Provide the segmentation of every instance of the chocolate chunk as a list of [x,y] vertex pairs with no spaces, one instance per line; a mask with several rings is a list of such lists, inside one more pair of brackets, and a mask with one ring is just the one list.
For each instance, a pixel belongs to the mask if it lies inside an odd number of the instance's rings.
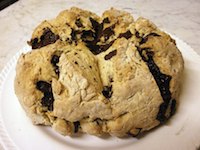
[[114,35],[114,29],[115,25],[113,25],[107,28],[102,31],[102,35],[104,36],[105,40],[108,40],[110,36]]
[[109,99],[110,98],[111,98],[113,92],[112,91],[112,85],[110,86],[104,86],[103,89],[102,93],[105,97]]
[[52,93],[44,93],[44,97],[43,97],[41,102],[42,106],[47,107],[49,111],[53,111],[53,104],[54,100],[53,95]]
[[47,83],[49,82],[42,81],[38,81],[36,84],[36,88],[42,92],[44,93],[48,93],[51,92],[51,84]]
[[103,19],[103,24],[108,23],[110,23],[110,21],[108,17],[107,17]]
[[124,33],[121,33],[118,37],[118,38],[122,38],[123,37],[127,39],[131,38],[132,36],[132,34],[129,30]]
[[[153,58],[154,55],[153,50],[152,52],[150,48],[146,48],[140,49],[142,48],[137,47],[137,49],[142,59],[147,65],[156,82],[159,89],[159,90],[164,102],[160,105],[158,114],[156,119],[163,123],[167,120],[167,117],[165,115],[167,109],[170,102],[171,101],[172,101],[171,108],[171,113],[172,115],[175,111],[176,100],[170,100],[172,99],[170,89],[169,83],[170,85],[171,76],[167,75],[162,73],[157,65],[154,61]],[[158,35],[156,34],[154,35],[156,36]],[[153,35],[155,34],[151,34]]]
[[99,27],[99,23],[97,21],[90,17],[91,18],[89,18],[91,23],[94,30],[97,30]]
[[47,83],[49,82],[43,81],[38,81],[36,84],[36,88],[41,91],[44,95],[41,100],[41,102],[42,106],[47,107],[49,111],[53,111],[53,105],[54,99],[52,91],[51,84]]
[[103,28],[103,23],[99,23],[95,20],[92,18],[90,18],[91,23],[93,28],[95,32],[95,38],[93,42],[95,44],[99,41],[102,34]]
[[91,42],[87,42],[86,46],[87,46],[94,55],[96,55],[100,53],[101,53],[100,48],[100,46],[95,44]]
[[156,118],[159,122],[160,120],[160,123],[165,123],[165,122],[167,119],[165,115],[167,108],[168,104],[164,102],[160,105],[159,110],[159,111]]
[[58,35],[56,35],[48,28],[44,30],[43,34],[40,39],[41,39],[42,42],[43,40],[43,44],[41,45],[45,46],[49,44],[52,44],[53,43],[59,38]]
[[55,55],[54,54],[51,60],[51,62],[54,66],[55,65],[59,62],[59,56]]
[[115,51],[112,51],[104,57],[105,60],[109,60],[110,59],[117,54],[117,50],[113,50]]
[[59,66],[57,64],[59,61],[60,56],[54,55],[53,56],[51,60],[51,64],[53,65],[55,73],[59,76],[60,71],[59,70]]
[[75,22],[75,23],[77,26],[78,27],[83,27],[83,25],[79,17]]
[[77,65],[78,65],[78,62],[77,61],[73,62]]
[[91,18],[89,18],[93,28],[98,36],[99,34],[100,36],[100,32],[102,32],[103,28],[103,24],[98,23],[97,21],[90,17]]
[[37,38],[31,39],[30,43],[32,47],[32,49],[35,49],[40,48],[47,45],[54,43],[59,39],[59,36],[54,34],[49,28],[45,28],[41,37],[40,36],[40,40]]
[[73,121],[74,127],[74,133],[77,133],[80,125],[80,122],[78,121],[74,122]]
[[171,111],[170,112],[170,116],[173,116],[175,114],[176,108],[176,100],[174,98],[171,102],[171,108],[170,106]]
[[32,49],[36,49],[41,47],[39,43],[38,42],[38,38],[33,38],[35,39],[31,39],[30,43],[28,40],[28,44],[32,46]]

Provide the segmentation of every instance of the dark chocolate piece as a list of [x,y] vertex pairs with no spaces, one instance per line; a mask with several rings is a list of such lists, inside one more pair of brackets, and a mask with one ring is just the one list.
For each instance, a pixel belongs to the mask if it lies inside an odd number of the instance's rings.
[[59,61],[59,56],[55,55],[54,54],[51,60],[51,64],[53,65],[55,73],[59,76],[60,71],[59,70],[59,66],[57,64]]
[[93,28],[94,29],[96,34],[96,38],[98,38],[98,34],[99,36],[102,31],[103,29],[103,24],[98,23],[97,21],[90,17],[91,18],[89,18]]
[[87,42],[86,45],[94,55],[96,55],[100,53],[101,53],[100,48],[100,46],[95,44],[96,43],[91,42]]
[[165,115],[168,105],[168,104],[164,102],[160,105],[159,110],[159,111],[157,115],[156,119],[160,121],[160,123],[164,123],[167,119],[167,117]]
[[74,127],[74,133],[77,133],[80,125],[80,122],[78,121],[74,122],[73,121]]
[[42,97],[41,102],[42,106],[47,107],[49,111],[53,111],[53,104],[54,100],[53,95],[52,93],[44,93],[44,97]]
[[35,49],[40,48],[40,44],[38,42],[38,38],[33,38],[35,39],[30,39],[32,40],[27,42],[31,47],[32,45],[32,49]]
[[115,51],[112,51],[104,57],[105,60],[109,60],[110,59],[117,54],[117,50],[113,50]]
[[123,37],[127,39],[131,38],[132,36],[132,34],[129,30],[124,33],[121,33],[118,37],[118,38],[122,38]]
[[29,42],[32,47],[32,49],[35,49],[40,48],[47,45],[55,43],[59,38],[59,36],[54,34],[49,28],[45,28],[43,32],[43,34],[40,38],[40,40],[37,38],[31,39],[31,41]]
[[93,43],[94,46],[100,39],[103,29],[103,24],[102,23],[98,23],[97,21],[90,17],[90,21],[92,25],[93,30],[94,28],[95,33],[95,37],[92,43]]
[[54,54],[51,60],[51,62],[54,66],[55,65],[59,62],[59,56],[55,55]]
[[137,49],[140,55],[144,62],[146,62],[147,65],[157,84],[162,97],[164,102],[160,105],[159,111],[156,119],[163,123],[167,120],[167,117],[165,115],[167,109],[170,102],[173,101],[171,106],[173,110],[172,111],[172,115],[174,110],[176,109],[172,107],[175,107],[174,101],[172,100],[171,95],[169,84],[170,84],[171,76],[167,75],[162,73],[159,68],[154,61],[153,58],[154,53],[153,52],[150,48],[146,48],[140,49],[142,48],[137,47]]
[[36,88],[42,92],[44,93],[48,93],[51,92],[51,84],[47,83],[49,82],[43,81],[38,81],[36,84]]
[[77,24],[77,27],[81,28],[79,27],[83,27],[83,25],[79,17],[75,22],[76,26]]
[[103,19],[103,24],[108,23],[106,24],[110,23],[110,21],[108,17],[107,17]]
[[176,100],[174,98],[171,102],[171,106],[170,107],[171,111],[170,112],[170,116],[173,116],[175,114],[176,108]]
[[52,91],[51,84],[47,83],[49,82],[43,81],[38,81],[36,84],[36,88],[41,91],[44,95],[41,100],[41,102],[42,106],[47,107],[49,111],[53,111],[53,105],[54,99]]
[[110,86],[104,86],[103,89],[102,93],[105,97],[109,99],[110,98],[111,98],[113,92],[112,91],[112,85]]

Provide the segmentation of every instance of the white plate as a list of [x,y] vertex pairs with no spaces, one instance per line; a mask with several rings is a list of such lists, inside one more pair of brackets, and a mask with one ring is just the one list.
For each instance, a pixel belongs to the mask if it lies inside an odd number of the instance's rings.
[[195,150],[199,148],[200,144],[200,57],[187,44],[175,37],[177,44],[183,55],[185,63],[185,68],[183,86],[180,98],[180,105],[174,117],[172,117],[168,123],[155,129],[139,139],[133,138],[124,138],[122,139],[113,137],[101,138],[84,134],[79,137],[64,137],[58,134],[49,127],[35,126],[33,125],[22,109],[14,93],[13,82],[14,82],[16,61],[20,53],[30,50],[30,48],[26,47],[10,60],[0,75],[0,141],[5,149],[33,150],[41,150],[39,149],[54,150],[78,149],[93,150],[102,149],[107,150],[116,149],[114,150],[122,149],[151,150]]

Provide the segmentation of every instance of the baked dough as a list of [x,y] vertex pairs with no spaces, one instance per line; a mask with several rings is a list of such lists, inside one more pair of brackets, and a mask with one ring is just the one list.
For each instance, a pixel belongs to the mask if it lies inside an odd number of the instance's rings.
[[22,106],[34,124],[46,125],[50,126],[62,135],[72,135],[76,133],[81,132],[99,136],[106,134],[121,137],[128,135],[137,136],[138,134],[151,129],[166,122],[175,112],[180,89],[180,85],[183,71],[183,58],[174,41],[170,36],[157,28],[153,23],[148,20],[143,18],[139,18],[135,21],[129,13],[112,8],[104,12],[102,18],[91,12],[73,7],[71,9],[63,11],[54,19],[49,21],[45,20],[35,29],[29,42],[33,50],[20,56],[16,67],[15,92]]

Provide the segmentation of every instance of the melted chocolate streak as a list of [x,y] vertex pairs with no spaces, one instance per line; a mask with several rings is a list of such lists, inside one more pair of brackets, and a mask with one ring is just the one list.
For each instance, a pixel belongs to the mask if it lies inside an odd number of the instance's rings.
[[[174,99],[172,99],[170,89],[169,91],[169,86],[171,78],[171,76],[167,75],[162,73],[159,68],[154,61],[153,58],[154,53],[153,52],[150,48],[143,48],[137,47],[137,49],[143,61],[146,62],[147,65],[156,82],[158,86],[162,97],[164,102],[160,105],[159,111],[156,119],[163,123],[168,119],[165,115],[166,111],[167,111],[168,105],[170,105],[171,113],[170,111],[170,116],[172,116],[175,112],[176,104],[176,100]],[[147,38],[145,40],[146,41],[149,39]],[[143,41],[145,41],[144,40],[140,40]],[[147,53],[146,54],[146,55],[143,54]],[[154,36],[153,33],[152,35]],[[150,34],[149,36],[151,36]],[[156,36],[158,36],[157,34]]]
[[[82,36],[81,35],[82,40],[86,43],[86,45],[94,55],[100,54],[102,52],[107,50],[113,44],[115,40],[114,40],[107,44],[102,45],[98,45],[97,42],[99,42],[101,37],[104,36],[105,40],[108,40],[110,36],[114,35],[114,31],[113,30],[115,26],[116,25],[113,25],[103,30],[103,24],[109,22],[108,18],[105,18],[102,23],[98,23],[97,21],[92,18],[90,18],[90,21],[95,32],[91,31],[92,30],[87,30],[83,31]],[[127,39],[129,39],[132,35],[133,34],[129,31],[126,32],[119,35],[119,38],[123,37]]]

